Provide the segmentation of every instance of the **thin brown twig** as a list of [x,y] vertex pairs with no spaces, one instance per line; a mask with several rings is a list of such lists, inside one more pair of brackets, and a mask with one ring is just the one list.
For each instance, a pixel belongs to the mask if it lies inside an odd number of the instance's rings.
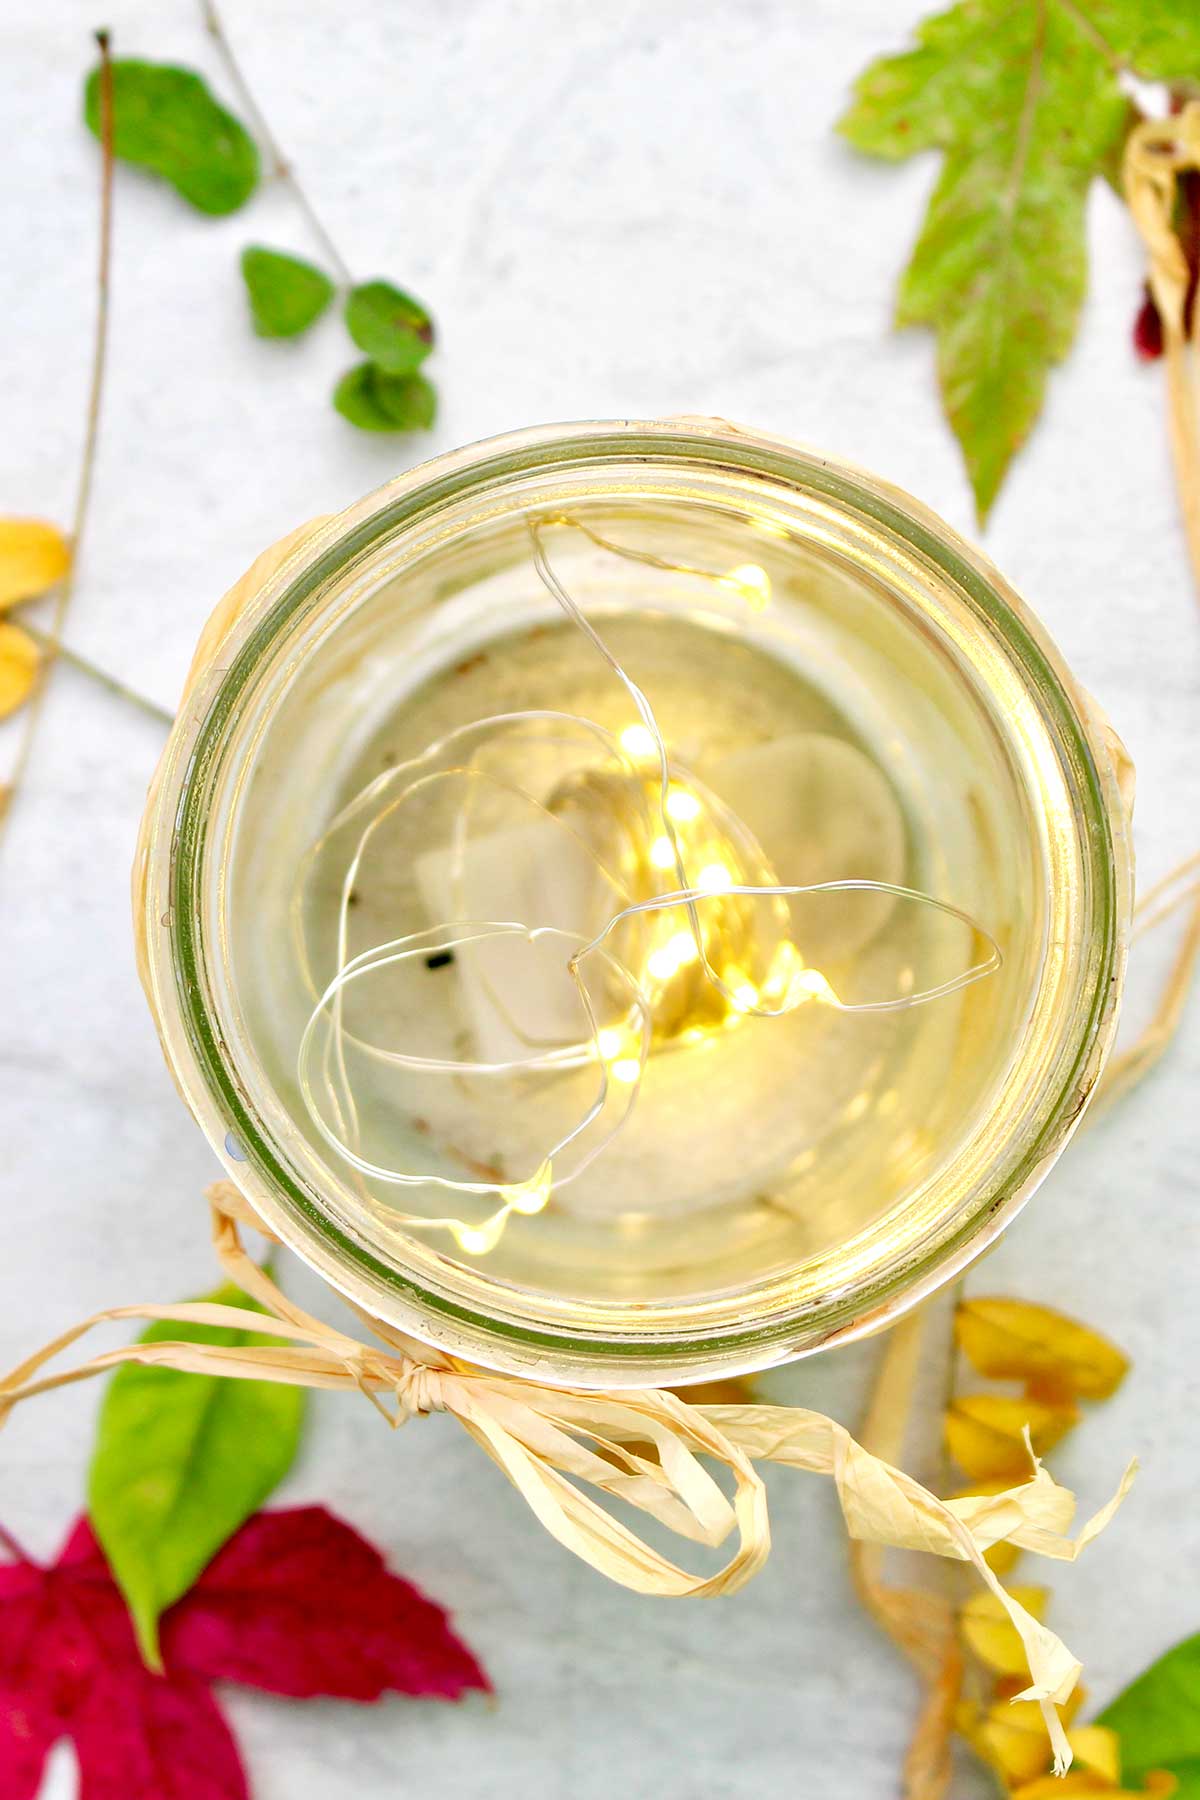
[[59,649],[72,594],[89,513],[98,443],[108,339],[113,210],[114,138],[113,80],[110,33],[102,30],[95,34],[100,56],[101,173],[96,308],[91,369],[80,470],[71,533],[71,560],[56,597],[40,677],[24,713],[23,727],[9,780],[0,793],[0,825],[8,815],[13,797],[26,770],[50,672]]
[[237,58],[213,0],[199,0],[204,22],[224,63],[231,82],[238,92],[241,102],[272,162],[276,177],[288,185],[315,238],[343,286],[353,286],[353,274],[318,214],[275,135],[255,95]]

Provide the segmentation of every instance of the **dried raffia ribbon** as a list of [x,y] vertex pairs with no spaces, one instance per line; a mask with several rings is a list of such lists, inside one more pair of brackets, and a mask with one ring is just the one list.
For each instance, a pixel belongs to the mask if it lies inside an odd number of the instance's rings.
[[1200,170],[1200,101],[1192,100],[1176,116],[1143,119],[1130,134],[1124,153],[1122,177],[1127,202],[1147,252],[1149,285],[1162,322],[1164,358],[1167,372],[1171,445],[1193,572],[1200,585],[1200,344],[1197,337],[1197,309],[1187,318],[1190,271],[1175,225],[1180,175]]
[[[1194,295],[1189,319],[1188,299],[1191,279],[1187,258],[1176,228],[1180,177],[1187,173],[1200,173],[1200,101],[1191,100],[1175,116],[1143,119],[1130,134],[1124,154],[1122,176],[1126,199],[1147,253],[1149,285],[1162,322],[1167,381],[1171,448],[1190,558],[1200,588],[1200,305]],[[1197,858],[1190,857],[1138,903],[1144,930],[1191,899],[1191,911],[1152,1019],[1136,1043],[1108,1064],[1099,1098],[1108,1103],[1140,1080],[1164,1052],[1178,1023],[1200,954],[1200,885],[1178,888],[1179,877],[1195,873]],[[1150,912],[1162,888],[1174,889]]]
[[[125,1306],[105,1310],[59,1336],[0,1381],[0,1422],[19,1402],[131,1362],[211,1375],[362,1392],[394,1427],[432,1411],[450,1413],[503,1471],[553,1537],[597,1570],[634,1591],[662,1596],[703,1596],[735,1591],[761,1568],[771,1548],[765,1490],[755,1462],[770,1461],[832,1478],[851,1538],[970,1562],[1003,1606],[1026,1648],[1032,1681],[1024,1696],[1040,1702],[1061,1767],[1071,1758],[1056,1710],[1072,1694],[1081,1666],[1059,1639],[1007,1593],[984,1560],[984,1551],[1000,1540],[1059,1560],[1072,1560],[1107,1525],[1134,1477],[1131,1464],[1111,1501],[1070,1539],[1075,1500],[1031,1457],[1031,1479],[1001,1494],[943,1502],[907,1475],[867,1451],[833,1420],[805,1409],[765,1405],[693,1406],[663,1389],[638,1389],[609,1393],[557,1388],[494,1373],[416,1345],[359,1312],[377,1340],[367,1344],[315,1318],[287,1298],[243,1247],[238,1221],[248,1216],[244,1197],[222,1181],[209,1190],[216,1254],[225,1273],[266,1310],[279,1345],[234,1347],[171,1340],[124,1345],[54,1374],[42,1371],[98,1324],[121,1320],[167,1321],[263,1331],[263,1315],[216,1302]],[[692,1575],[619,1522],[587,1491],[631,1505],[682,1537],[715,1548],[736,1532],[737,1548],[716,1574]],[[698,1459],[711,1457],[733,1481],[732,1500]]]

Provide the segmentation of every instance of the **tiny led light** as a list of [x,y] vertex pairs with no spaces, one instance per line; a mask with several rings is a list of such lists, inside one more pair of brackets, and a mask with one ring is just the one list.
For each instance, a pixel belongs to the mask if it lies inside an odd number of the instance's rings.
[[459,1245],[467,1254],[475,1256],[487,1254],[497,1245],[508,1216],[509,1209],[506,1205],[479,1226],[456,1224],[450,1227]]
[[650,846],[649,859],[652,865],[659,869],[669,869],[674,867],[676,858],[675,850],[669,838],[664,835],[656,838]]
[[636,758],[645,758],[656,754],[658,746],[653,735],[645,726],[639,724],[627,727],[621,731],[618,739],[621,748],[630,756]]
[[736,567],[730,571],[727,580],[739,589],[747,605],[754,611],[762,611],[769,602],[771,594],[771,580],[764,568],[754,564],[744,564]]
[[727,866],[721,863],[713,863],[701,868],[696,877],[696,886],[703,892],[713,894],[725,891],[732,885],[732,876]]
[[794,974],[789,981],[787,992],[789,1000],[796,1002],[803,998],[810,998],[836,1004],[836,995],[827,980],[819,971],[812,969],[805,969]]
[[623,1047],[625,1040],[622,1033],[612,1028],[602,1028],[597,1035],[597,1046],[600,1058],[605,1061],[610,1061],[619,1055]]
[[613,1061],[609,1066],[609,1071],[614,1080],[632,1086],[640,1080],[642,1070],[640,1061],[635,1057],[621,1057]]
[[699,957],[699,950],[689,931],[680,931],[672,936],[667,942],[651,953],[647,960],[647,971],[652,978],[659,981],[669,981],[678,970]]
[[500,1188],[501,1197],[511,1210],[524,1215],[532,1215],[541,1211],[547,1203],[552,1183],[552,1175],[549,1163],[545,1163],[529,1181]]
[[701,811],[700,803],[696,796],[683,787],[673,786],[669,790],[666,802],[666,812],[673,822],[686,823],[695,820]]

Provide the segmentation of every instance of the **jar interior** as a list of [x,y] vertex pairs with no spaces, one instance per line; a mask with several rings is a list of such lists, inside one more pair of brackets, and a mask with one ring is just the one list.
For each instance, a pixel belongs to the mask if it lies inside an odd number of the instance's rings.
[[[230,999],[260,1098],[285,1118],[330,1213],[384,1265],[431,1282],[483,1281],[521,1307],[630,1307],[642,1316],[783,1282],[820,1300],[839,1281],[837,1253],[874,1232],[879,1263],[896,1258],[942,1188],[957,1203],[953,1174],[996,1113],[1040,988],[1047,944],[1046,778],[1029,743],[1003,724],[1010,698],[982,679],[959,634],[939,626],[912,587],[810,517],[642,479],[471,507],[394,558],[377,548],[346,574],[315,625],[265,672],[251,756],[226,812],[221,922]],[[768,897],[734,904],[715,887],[701,919],[732,982],[762,996],[780,944],[833,995],[763,1018],[727,998],[695,964],[672,969],[661,916],[625,919],[589,978],[596,1033],[571,1018],[567,959],[637,887],[628,865],[662,851],[656,768],[610,754],[642,725],[628,689],[539,578],[531,557],[531,520],[557,579],[654,710],[691,825],[719,821],[696,855],[714,871],[737,821],[781,884],[871,881],[881,886],[791,896],[782,919]],[[666,971],[655,990],[645,1061],[596,1048],[630,1028],[622,970],[656,956]],[[889,890],[899,886],[963,909],[997,947],[1001,961],[985,978],[921,1002],[971,969],[981,940],[961,919]],[[320,1002],[339,966],[397,942],[406,954]],[[460,936],[479,922],[551,928],[537,943]],[[604,1107],[545,1177],[546,1157],[595,1107],[600,1076]],[[492,1242],[486,1228],[503,1192],[516,1196]],[[539,1067],[529,1045],[575,1048]]]

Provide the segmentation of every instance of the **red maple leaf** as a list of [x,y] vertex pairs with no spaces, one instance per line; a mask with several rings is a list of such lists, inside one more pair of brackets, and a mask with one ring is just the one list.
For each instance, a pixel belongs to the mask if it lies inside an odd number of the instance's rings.
[[81,1771],[81,1800],[248,1800],[249,1788],[234,1739],[207,1685],[225,1679],[292,1697],[324,1695],[371,1702],[387,1691],[449,1699],[490,1685],[479,1663],[451,1629],[443,1610],[385,1567],[382,1556],[353,1529],[319,1506],[260,1513],[240,1529],[162,1622],[165,1676],[154,1675],[140,1660],[128,1612],[86,1519],[78,1520],[53,1567],[26,1560],[0,1565],[0,1800],[35,1800],[49,1747],[63,1734],[72,1737]]

